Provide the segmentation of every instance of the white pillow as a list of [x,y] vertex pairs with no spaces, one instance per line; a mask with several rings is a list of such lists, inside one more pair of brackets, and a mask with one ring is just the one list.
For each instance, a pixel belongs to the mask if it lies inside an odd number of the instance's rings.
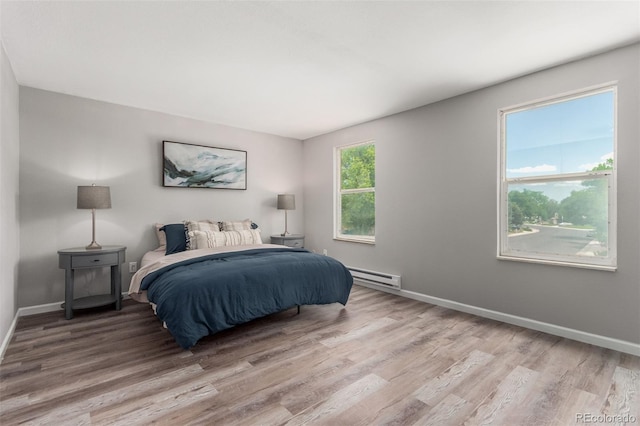
[[260,230],[251,230],[231,231],[193,231],[192,239],[194,239],[198,248],[210,248],[230,246],[235,246],[255,244],[262,244],[260,233]]
[[213,231],[215,232],[220,231],[220,226],[218,221],[212,220],[185,220],[184,223],[186,227],[189,239],[187,242],[187,250],[191,250],[198,249],[197,241],[194,237],[194,231]]

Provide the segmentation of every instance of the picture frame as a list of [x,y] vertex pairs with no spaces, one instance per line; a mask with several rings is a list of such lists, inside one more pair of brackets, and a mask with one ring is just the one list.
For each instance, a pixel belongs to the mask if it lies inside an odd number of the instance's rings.
[[163,187],[169,187],[247,190],[247,152],[240,150],[207,146],[181,142],[163,140]]

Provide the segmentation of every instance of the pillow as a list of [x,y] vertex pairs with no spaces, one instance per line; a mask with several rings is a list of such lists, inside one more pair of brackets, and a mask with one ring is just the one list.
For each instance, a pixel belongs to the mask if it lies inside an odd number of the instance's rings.
[[194,231],[220,231],[220,226],[218,221],[212,220],[201,220],[197,221],[193,220],[185,220],[184,223],[186,228],[187,236],[187,250],[193,250],[198,248],[196,240],[192,239]]
[[201,248],[208,248],[221,247],[225,246],[226,240],[225,236],[224,231],[194,231],[190,233],[190,239],[195,242],[194,246],[195,245]]
[[234,231],[251,230],[253,222],[249,219],[246,219],[241,221],[223,221],[220,231]]
[[167,255],[184,251],[187,249],[187,236],[184,223],[180,223],[178,224],[172,224],[166,225],[159,229],[165,232],[166,240],[166,250],[165,254]]
[[254,244],[262,244],[262,242],[259,230],[251,230],[233,231],[193,231],[193,238],[199,248],[209,248],[231,246],[236,246]]
[[184,222],[189,232],[196,231],[196,230],[201,231],[221,231],[220,226],[218,221],[210,220],[197,220],[199,221],[191,220],[186,220]]
[[164,224],[159,223],[155,223],[153,226],[154,229],[158,240],[158,247],[154,251],[166,252],[166,236],[165,232],[160,229],[165,226],[164,225]]
[[231,231],[221,231],[225,236],[225,246],[249,245],[252,244],[262,244],[261,235],[259,230],[247,229],[249,230]]

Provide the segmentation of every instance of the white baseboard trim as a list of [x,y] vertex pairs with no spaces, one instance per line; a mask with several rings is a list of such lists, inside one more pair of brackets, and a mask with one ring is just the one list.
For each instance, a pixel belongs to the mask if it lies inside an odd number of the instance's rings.
[[7,332],[2,343],[2,345],[0,348],[0,364],[4,358],[4,355],[7,348],[15,330],[15,329],[17,322],[18,317],[18,313],[17,311],[12,322]]
[[53,303],[46,304],[19,308],[17,313],[18,317],[33,315],[42,313],[53,312],[59,310],[64,310],[61,306],[62,302],[57,302]]
[[358,282],[357,285],[377,290],[424,302],[467,313],[542,332],[626,353],[640,357],[640,344],[590,333],[544,322],[465,304],[446,299],[440,298],[406,290],[389,289]]

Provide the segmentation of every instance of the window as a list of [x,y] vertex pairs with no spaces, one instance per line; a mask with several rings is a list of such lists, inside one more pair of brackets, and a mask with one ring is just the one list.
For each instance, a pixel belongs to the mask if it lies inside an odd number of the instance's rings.
[[335,148],[336,189],[335,206],[335,229],[334,238],[342,240],[370,243],[375,243],[375,145],[373,141]]
[[499,111],[501,152],[500,163],[499,258],[615,270],[616,264],[616,194],[615,187],[616,151],[616,86],[606,86],[580,93]]

